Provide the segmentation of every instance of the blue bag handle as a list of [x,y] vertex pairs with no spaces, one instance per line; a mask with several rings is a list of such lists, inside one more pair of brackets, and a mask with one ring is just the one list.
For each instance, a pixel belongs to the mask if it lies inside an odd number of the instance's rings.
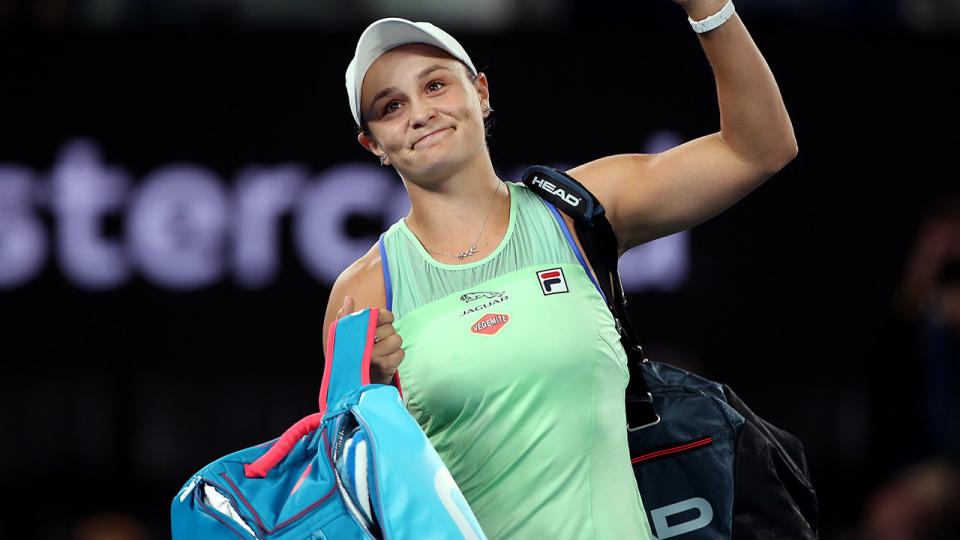
[[[324,374],[319,397],[319,412],[305,417],[286,430],[267,452],[253,462],[244,466],[245,475],[250,478],[262,478],[291,451],[301,438],[319,427],[329,403],[334,404],[342,397],[363,385],[370,384],[369,369],[379,309],[375,307],[358,311],[334,321],[329,328]],[[339,341],[342,345],[336,346]]]
[[[319,410],[323,411],[349,393],[370,383],[369,373],[379,308],[373,307],[358,311],[334,321],[329,328],[324,374],[319,397]],[[341,340],[350,345],[346,347],[335,347],[337,340]]]

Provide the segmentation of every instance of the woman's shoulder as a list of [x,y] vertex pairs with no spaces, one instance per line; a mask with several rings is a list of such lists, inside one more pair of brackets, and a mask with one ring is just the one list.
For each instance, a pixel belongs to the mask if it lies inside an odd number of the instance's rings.
[[377,307],[386,308],[386,295],[379,246],[375,243],[366,253],[340,273],[331,290],[331,298],[337,297],[341,298],[346,295],[352,296],[356,302],[356,309],[362,309],[368,307]]
[[382,277],[378,245],[374,244],[370,250],[341,272],[331,288],[324,316],[323,330],[324,350],[326,350],[327,334],[330,324],[337,318],[346,296],[352,297],[354,303],[353,312],[370,307],[386,308],[385,287]]

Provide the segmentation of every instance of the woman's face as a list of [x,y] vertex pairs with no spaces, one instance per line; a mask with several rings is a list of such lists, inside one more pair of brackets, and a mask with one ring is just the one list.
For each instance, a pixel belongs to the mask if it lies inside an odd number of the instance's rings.
[[404,178],[431,178],[449,175],[486,148],[482,109],[490,103],[485,75],[478,74],[476,82],[469,80],[464,64],[437,48],[423,44],[408,44],[393,49],[380,56],[367,71],[361,89],[361,116],[366,120],[368,132],[357,137],[360,143],[376,155],[386,155],[388,164],[393,164]]

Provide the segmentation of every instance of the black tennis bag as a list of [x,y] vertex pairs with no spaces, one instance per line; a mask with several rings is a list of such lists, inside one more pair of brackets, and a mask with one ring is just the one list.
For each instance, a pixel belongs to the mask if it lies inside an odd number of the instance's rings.
[[524,172],[522,182],[561,211],[571,216],[586,256],[594,270],[628,356],[630,379],[626,394],[628,440],[635,475],[652,531],[657,539],[677,538],[681,540],[776,539],[817,539],[819,507],[801,442],[793,435],[760,418],[743,403],[729,387],[667,364],[647,360],[628,317],[625,297],[617,268],[618,252],[615,236],[601,205],[589,191],[569,175],[550,167],[532,166]]

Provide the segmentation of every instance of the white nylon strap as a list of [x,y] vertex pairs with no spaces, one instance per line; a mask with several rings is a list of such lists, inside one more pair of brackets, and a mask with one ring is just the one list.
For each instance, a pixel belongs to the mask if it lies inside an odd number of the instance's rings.
[[706,18],[699,21],[695,21],[688,16],[688,19],[695,32],[702,34],[718,27],[730,19],[735,10],[733,0],[729,0],[720,11]]

